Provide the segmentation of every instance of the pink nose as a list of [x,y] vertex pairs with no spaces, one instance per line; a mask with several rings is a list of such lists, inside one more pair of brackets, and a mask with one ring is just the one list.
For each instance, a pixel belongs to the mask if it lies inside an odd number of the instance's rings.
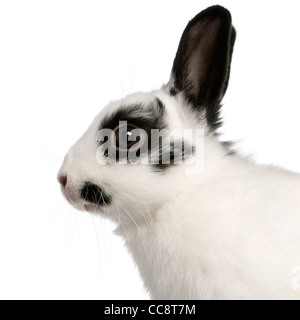
[[67,176],[63,175],[58,177],[58,182],[63,186],[61,187],[65,188],[67,184]]

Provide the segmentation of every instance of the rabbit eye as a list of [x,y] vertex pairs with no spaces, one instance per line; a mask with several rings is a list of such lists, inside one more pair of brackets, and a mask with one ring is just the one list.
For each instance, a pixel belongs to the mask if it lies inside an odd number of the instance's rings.
[[129,124],[125,124],[123,125],[119,125],[119,126],[115,128],[114,132],[116,137],[116,147],[119,152],[119,150],[126,151],[135,151],[139,149],[144,143],[145,142],[145,138],[144,133],[140,129],[133,125]]

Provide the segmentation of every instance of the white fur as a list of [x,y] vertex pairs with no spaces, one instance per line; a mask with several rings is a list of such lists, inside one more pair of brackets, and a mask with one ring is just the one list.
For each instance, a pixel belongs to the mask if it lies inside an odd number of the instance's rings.
[[[146,94],[142,93],[129,96],[121,101],[111,103],[97,117],[83,137],[72,147],[67,156],[59,174],[68,176],[67,188],[76,200],[75,206],[82,210],[84,201],[79,198],[80,188],[85,181],[91,181],[106,188],[113,196],[113,204],[101,212],[117,223],[116,233],[123,237],[138,266],[145,285],[154,299],[300,299],[300,291],[293,289],[293,268],[300,264],[300,176],[271,166],[261,166],[235,155],[227,155],[227,151],[214,135],[210,134],[204,120],[196,121],[195,115],[187,113],[188,108],[180,95],[175,98],[169,96],[164,89]],[[199,176],[186,176],[185,165],[168,169],[165,174],[155,173],[150,166],[128,165],[100,166],[96,160],[96,135],[101,119],[123,105],[142,102],[146,104],[158,96],[165,104],[168,114],[168,123],[171,128],[200,128],[205,130],[205,163],[204,172]]]

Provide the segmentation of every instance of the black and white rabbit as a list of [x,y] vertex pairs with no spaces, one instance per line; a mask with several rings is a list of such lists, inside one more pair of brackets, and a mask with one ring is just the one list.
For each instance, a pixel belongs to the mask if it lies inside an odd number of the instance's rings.
[[[168,84],[157,90],[147,93],[137,93],[111,103],[101,111],[82,138],[72,147],[66,156],[58,177],[64,195],[75,208],[98,213],[114,221],[117,225],[116,233],[123,237],[138,266],[146,288],[154,299],[300,299],[300,293],[293,283],[295,275],[292,271],[300,265],[300,175],[270,166],[261,166],[230,152],[227,146],[219,141],[216,131],[221,124],[219,114],[222,100],[228,85],[231,61],[236,33],[232,25],[230,12],[219,6],[213,6],[199,13],[187,26],[181,38]],[[153,143],[153,132],[163,132],[157,143]],[[129,161],[129,154],[136,155],[135,161]],[[199,161],[201,169],[193,171]],[[185,131],[193,132],[185,136]]]

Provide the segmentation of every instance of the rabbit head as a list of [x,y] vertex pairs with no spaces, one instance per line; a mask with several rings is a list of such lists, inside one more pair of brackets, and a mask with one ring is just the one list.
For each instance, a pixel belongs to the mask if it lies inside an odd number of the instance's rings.
[[[220,104],[227,88],[229,78],[231,58],[235,39],[235,31],[232,26],[230,12],[219,6],[214,6],[203,11],[190,21],[183,33],[174,62],[169,82],[160,89],[149,93],[138,93],[130,95],[118,101],[111,102],[100,112],[84,135],[68,152],[58,176],[62,191],[67,200],[78,209],[101,213],[117,222],[128,223],[137,223],[174,198],[180,195],[187,188],[192,186],[193,181],[201,179],[226,150],[216,139],[216,131],[220,124]],[[196,167],[200,159],[204,159],[204,173],[199,175],[188,174],[188,169]]]

